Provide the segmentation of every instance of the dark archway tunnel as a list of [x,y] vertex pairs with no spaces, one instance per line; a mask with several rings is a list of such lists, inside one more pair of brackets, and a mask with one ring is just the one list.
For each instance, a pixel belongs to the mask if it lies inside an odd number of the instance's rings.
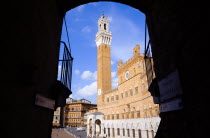
[[[53,116],[53,110],[48,108],[39,107],[34,104],[35,95],[38,93],[56,101],[57,95],[54,89],[56,84],[58,56],[62,26],[63,17],[67,11],[80,5],[90,2],[96,2],[91,0],[87,1],[79,0],[75,1],[65,0],[32,0],[30,1],[8,1],[5,4],[6,9],[2,10],[2,24],[1,34],[3,43],[1,43],[2,50],[1,79],[0,87],[2,100],[2,111],[1,124],[2,136],[15,138],[17,137],[44,138],[51,137],[51,124]],[[209,97],[207,96],[208,90],[207,74],[208,54],[208,44],[209,9],[204,2],[192,1],[189,3],[185,1],[175,0],[152,0],[142,1],[134,0],[130,1],[124,0],[119,1],[117,0],[113,1],[129,5],[138,9],[145,14],[149,32],[154,61],[154,65],[156,76],[159,81],[166,79],[172,72],[177,71],[181,85],[182,93],[170,96],[162,100],[161,104],[177,98],[182,99],[183,109],[163,112],[160,115],[162,119],[156,138],[180,138],[205,137],[208,131],[207,122],[208,118],[207,114]]]

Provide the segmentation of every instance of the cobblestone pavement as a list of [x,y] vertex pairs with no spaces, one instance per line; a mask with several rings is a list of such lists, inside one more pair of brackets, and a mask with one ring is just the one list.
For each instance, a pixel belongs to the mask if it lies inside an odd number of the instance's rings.
[[66,130],[62,128],[53,128],[52,131],[51,137],[54,138],[76,138],[72,135]]
[[78,138],[86,138],[87,137],[87,133],[84,129],[84,131],[76,131],[76,128],[64,128],[67,130],[72,134],[76,136]]

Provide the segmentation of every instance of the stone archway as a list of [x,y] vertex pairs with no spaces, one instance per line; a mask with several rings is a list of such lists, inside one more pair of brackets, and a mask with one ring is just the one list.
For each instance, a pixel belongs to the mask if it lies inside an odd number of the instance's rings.
[[154,131],[152,129],[151,132],[152,138],[156,137],[155,136]]
[[142,138],[141,134],[142,135],[141,133],[141,129],[138,129],[138,134],[139,138]]
[[101,133],[101,122],[98,118],[95,122],[95,132],[96,136],[99,136]]

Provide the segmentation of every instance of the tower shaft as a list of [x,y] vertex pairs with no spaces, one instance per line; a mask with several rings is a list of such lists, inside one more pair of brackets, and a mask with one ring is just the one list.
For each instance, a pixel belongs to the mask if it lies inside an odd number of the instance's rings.
[[98,53],[97,62],[97,77],[98,77],[97,81],[98,89],[101,89],[103,91],[107,91],[111,89],[112,88],[111,85],[111,63],[110,50],[110,46],[106,44],[101,44],[97,49],[97,55]]

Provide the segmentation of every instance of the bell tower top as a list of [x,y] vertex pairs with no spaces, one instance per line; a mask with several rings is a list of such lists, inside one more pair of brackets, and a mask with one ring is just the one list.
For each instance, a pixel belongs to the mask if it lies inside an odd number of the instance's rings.
[[104,15],[103,13],[102,16],[99,18],[98,23],[98,31],[110,32],[109,31],[109,21]]
[[111,42],[112,36],[111,32],[109,32],[109,21],[105,16],[103,13],[102,16],[99,18],[98,23],[98,31],[96,35],[96,40],[95,40],[97,47],[101,44],[105,44],[110,46]]

